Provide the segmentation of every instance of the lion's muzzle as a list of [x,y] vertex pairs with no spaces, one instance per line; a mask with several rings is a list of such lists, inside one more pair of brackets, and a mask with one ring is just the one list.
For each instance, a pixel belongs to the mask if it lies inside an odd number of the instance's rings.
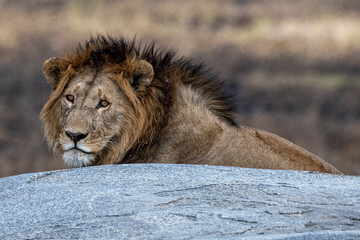
[[88,134],[89,133],[84,134],[79,132],[74,133],[69,131],[64,132],[66,133],[66,134],[72,141],[77,142],[82,139],[86,138]]
[[84,133],[72,131],[65,131],[64,141],[62,141],[63,149],[66,151],[74,149],[81,151],[85,153],[90,154],[92,153],[92,151],[85,143],[86,139],[89,134],[90,133]]
[[84,142],[89,134],[87,133],[76,132],[70,131],[65,131],[66,136],[64,140],[62,145],[64,150],[63,159],[67,165],[74,167],[80,167],[89,165],[94,161],[95,157],[95,155],[90,151],[92,150],[88,148]]

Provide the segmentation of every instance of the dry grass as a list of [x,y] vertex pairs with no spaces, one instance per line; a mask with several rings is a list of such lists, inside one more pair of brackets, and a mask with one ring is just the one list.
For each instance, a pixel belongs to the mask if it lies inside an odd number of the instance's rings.
[[38,114],[50,91],[41,74],[42,63],[49,57],[55,56],[59,57],[67,50],[88,38],[90,34],[102,34],[121,35],[155,41],[162,45],[166,45],[179,50],[179,55],[191,55],[207,61],[213,70],[229,80],[229,87],[238,90],[239,121],[243,124],[270,130],[295,142],[330,161],[346,173],[360,174],[360,152],[356,149],[360,141],[360,93],[359,88],[360,60],[360,21],[360,2],[352,0],[324,0],[314,1],[260,0],[246,1],[196,0],[172,1],[168,0],[76,1],[36,0],[32,1],[0,0],[0,177],[25,172],[63,168],[61,161],[52,159],[44,143],[41,124],[38,119]]

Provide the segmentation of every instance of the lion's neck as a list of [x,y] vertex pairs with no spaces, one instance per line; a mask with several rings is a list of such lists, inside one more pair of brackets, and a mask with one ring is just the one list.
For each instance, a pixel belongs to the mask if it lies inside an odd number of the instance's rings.
[[169,120],[164,135],[161,140],[160,147],[151,162],[186,163],[195,163],[203,158],[207,154],[210,149],[219,139],[223,130],[224,123],[219,120],[208,108],[205,97],[194,91],[189,87],[179,87],[175,95],[174,103],[169,113]]

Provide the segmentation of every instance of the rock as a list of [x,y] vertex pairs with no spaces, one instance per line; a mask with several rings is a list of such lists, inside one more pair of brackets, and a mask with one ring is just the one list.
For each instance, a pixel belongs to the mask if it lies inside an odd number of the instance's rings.
[[158,239],[169,238],[173,239],[196,238],[207,239],[211,238],[274,239],[360,239],[360,177],[323,174],[308,172],[250,169],[232,167],[152,164],[131,164],[129,165],[109,165],[20,175],[0,179],[0,239],[87,239],[91,238],[112,239]]

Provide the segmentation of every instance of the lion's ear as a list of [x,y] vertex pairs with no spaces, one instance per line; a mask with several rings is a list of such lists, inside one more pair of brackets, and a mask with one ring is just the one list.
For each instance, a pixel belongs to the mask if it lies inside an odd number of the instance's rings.
[[154,74],[153,68],[151,64],[144,60],[140,60],[134,70],[132,74],[132,85],[134,89],[137,89],[142,86],[146,87],[150,85],[152,81]]
[[60,73],[69,66],[69,63],[66,61],[58,58],[52,57],[45,61],[43,67],[43,74],[44,74],[47,81],[51,85],[53,89],[56,89],[60,80]]

